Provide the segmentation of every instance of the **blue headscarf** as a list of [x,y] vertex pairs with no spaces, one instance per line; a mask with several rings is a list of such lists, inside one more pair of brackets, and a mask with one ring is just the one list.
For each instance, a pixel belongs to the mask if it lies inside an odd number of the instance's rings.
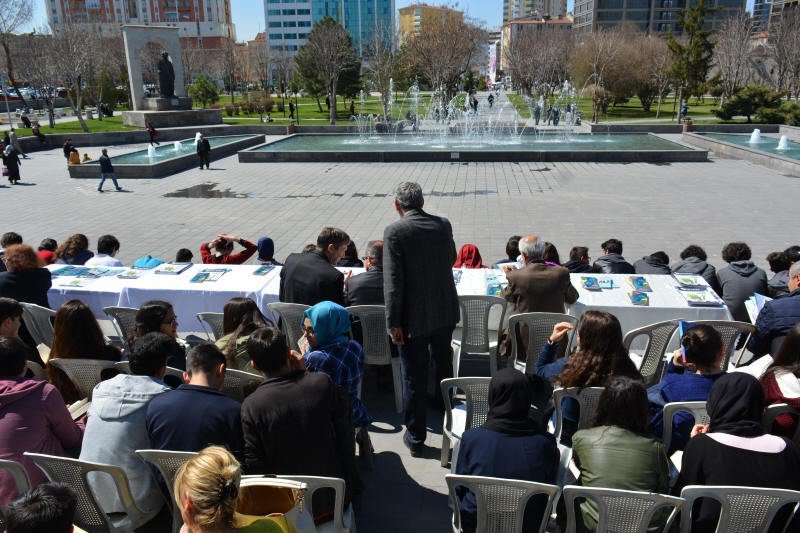
[[268,237],[263,237],[258,240],[258,259],[264,261],[268,261],[273,259],[274,255],[274,243],[272,239]]
[[335,303],[329,301],[325,301],[317,304],[305,311],[303,317],[308,318],[311,322],[319,348],[329,345],[347,341],[348,340],[351,327],[349,318],[349,314],[345,308]]

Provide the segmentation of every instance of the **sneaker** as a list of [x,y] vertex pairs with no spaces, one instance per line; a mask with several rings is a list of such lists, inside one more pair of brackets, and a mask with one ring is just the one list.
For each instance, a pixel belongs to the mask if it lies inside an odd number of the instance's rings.
[[123,191],[123,188],[122,187],[118,187],[117,186],[116,191],[120,192],[118,191]]
[[98,189],[99,194],[100,193],[101,193],[105,192],[101,189]]

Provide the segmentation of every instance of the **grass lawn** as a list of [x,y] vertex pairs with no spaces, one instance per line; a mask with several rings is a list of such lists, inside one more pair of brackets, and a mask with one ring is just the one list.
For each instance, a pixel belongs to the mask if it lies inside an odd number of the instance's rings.
[[[141,129],[136,127],[122,125],[122,118],[118,111],[113,117],[105,117],[102,121],[97,119],[85,120],[90,133]],[[40,129],[42,133],[46,135],[50,134],[79,133],[83,132],[78,120],[56,123],[54,128],[50,128],[46,118],[39,117]],[[20,128],[15,130],[20,137],[28,136],[32,135],[31,129],[27,128]]]

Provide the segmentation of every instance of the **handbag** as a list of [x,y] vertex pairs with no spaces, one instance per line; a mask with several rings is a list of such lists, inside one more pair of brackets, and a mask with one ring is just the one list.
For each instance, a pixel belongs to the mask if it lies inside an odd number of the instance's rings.
[[241,533],[316,533],[316,528],[313,519],[305,502],[307,484],[295,480],[266,477],[248,477],[241,480],[236,517]]

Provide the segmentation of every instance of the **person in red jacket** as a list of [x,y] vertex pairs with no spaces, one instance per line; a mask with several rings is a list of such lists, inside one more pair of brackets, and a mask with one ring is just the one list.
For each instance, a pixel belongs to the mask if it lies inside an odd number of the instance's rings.
[[[251,242],[229,234],[221,234],[210,243],[202,243],[200,250],[203,264],[231,264],[235,265],[242,264],[257,252],[258,248],[257,245]],[[245,249],[241,252],[233,254],[234,242],[237,242]]]

